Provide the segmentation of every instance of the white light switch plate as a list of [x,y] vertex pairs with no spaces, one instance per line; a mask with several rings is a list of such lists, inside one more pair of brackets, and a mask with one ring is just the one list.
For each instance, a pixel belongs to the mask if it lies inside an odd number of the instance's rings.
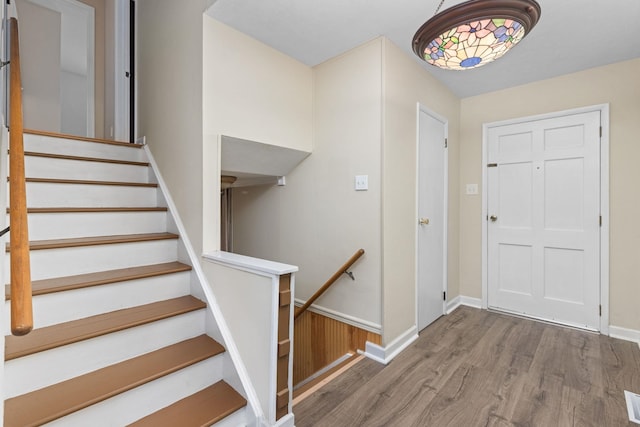
[[358,175],[356,176],[355,177],[355,190],[358,191],[364,191],[368,190],[368,175]]

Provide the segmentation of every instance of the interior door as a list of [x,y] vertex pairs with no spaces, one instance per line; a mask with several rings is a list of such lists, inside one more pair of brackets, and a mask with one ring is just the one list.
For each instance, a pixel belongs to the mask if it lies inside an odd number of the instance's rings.
[[599,329],[600,282],[600,111],[590,112],[488,128],[488,162],[487,166],[488,204],[487,232],[488,274],[488,307],[595,330]]
[[443,293],[446,289],[447,246],[446,241],[447,214],[446,167],[447,158],[446,153],[447,121],[421,108],[419,112],[418,163],[418,274],[418,326],[420,330],[430,324],[444,313]]

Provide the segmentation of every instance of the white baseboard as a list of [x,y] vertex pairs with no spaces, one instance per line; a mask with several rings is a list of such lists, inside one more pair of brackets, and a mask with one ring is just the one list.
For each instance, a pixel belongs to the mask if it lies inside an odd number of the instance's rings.
[[482,308],[482,301],[480,298],[476,298],[464,296],[458,296],[449,301],[446,304],[446,314],[449,314],[462,305],[480,309]]
[[369,358],[378,362],[386,365],[402,351],[418,338],[417,326],[414,325],[385,347],[366,341],[366,345],[364,355]]
[[621,327],[611,325],[609,328],[609,336],[616,338],[638,343],[640,348],[640,331]]
[[[381,335],[382,326],[381,325],[359,318],[341,313],[315,304],[313,304],[308,309],[308,310],[338,321],[367,331]],[[303,305],[306,301],[295,298],[295,305],[298,307]]]
[[294,422],[295,418],[293,413],[289,413],[278,420],[277,420],[273,427],[294,427]]

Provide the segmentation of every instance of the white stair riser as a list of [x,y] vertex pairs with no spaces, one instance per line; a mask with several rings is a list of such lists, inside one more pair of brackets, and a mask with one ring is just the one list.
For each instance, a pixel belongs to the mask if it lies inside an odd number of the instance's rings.
[[171,374],[104,401],[47,424],[47,426],[82,427],[124,426],[205,388],[217,382],[221,376],[223,368],[220,357],[214,357]]
[[[184,272],[160,276],[91,287],[37,296],[33,298],[33,313],[34,329],[113,311],[186,295],[190,294],[190,272]],[[5,301],[5,335],[11,334],[10,327],[10,301]],[[115,294],[118,298],[112,298]]]
[[[110,185],[78,184],[43,183],[37,182],[30,182],[26,184],[27,202],[27,207],[120,207],[124,206],[131,207],[148,207],[157,205],[157,187]],[[9,191],[7,183],[7,205],[9,205]]]
[[162,320],[49,350],[5,362],[5,399],[19,395],[51,385],[158,349],[203,334],[205,309]]
[[[175,261],[177,257],[177,239],[155,241],[100,245],[68,248],[36,250],[30,252],[31,257],[31,280],[37,280],[103,271],[145,265],[170,262]],[[5,265],[5,283],[10,283],[10,254],[7,254]]]
[[149,168],[145,166],[100,162],[85,161],[50,158],[34,156],[25,156],[25,176],[31,178],[48,178],[63,179],[96,180],[124,182],[149,182]]
[[212,426],[219,427],[233,427],[246,426],[248,425],[246,411],[249,410],[245,407],[229,415],[217,423]]
[[132,161],[144,161],[144,151],[140,148],[133,148],[125,146],[61,139],[44,136],[25,134],[24,139],[24,150],[29,151],[86,157],[93,157]]
[[[138,212],[80,212],[58,213],[33,213],[28,215],[29,240],[40,240],[97,236],[164,232],[166,228],[167,211],[140,211]],[[7,214],[7,224],[9,219]]]

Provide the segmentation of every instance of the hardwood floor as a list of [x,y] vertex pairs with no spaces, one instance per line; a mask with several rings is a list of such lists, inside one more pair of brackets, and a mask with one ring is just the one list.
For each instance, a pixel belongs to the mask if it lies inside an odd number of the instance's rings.
[[460,307],[448,316],[444,316],[422,331],[418,340],[385,367],[371,360],[364,360],[298,404],[294,408],[296,426],[403,426],[465,426],[637,426],[628,420],[623,390],[640,392],[640,350],[637,344],[600,335],[466,307]]

